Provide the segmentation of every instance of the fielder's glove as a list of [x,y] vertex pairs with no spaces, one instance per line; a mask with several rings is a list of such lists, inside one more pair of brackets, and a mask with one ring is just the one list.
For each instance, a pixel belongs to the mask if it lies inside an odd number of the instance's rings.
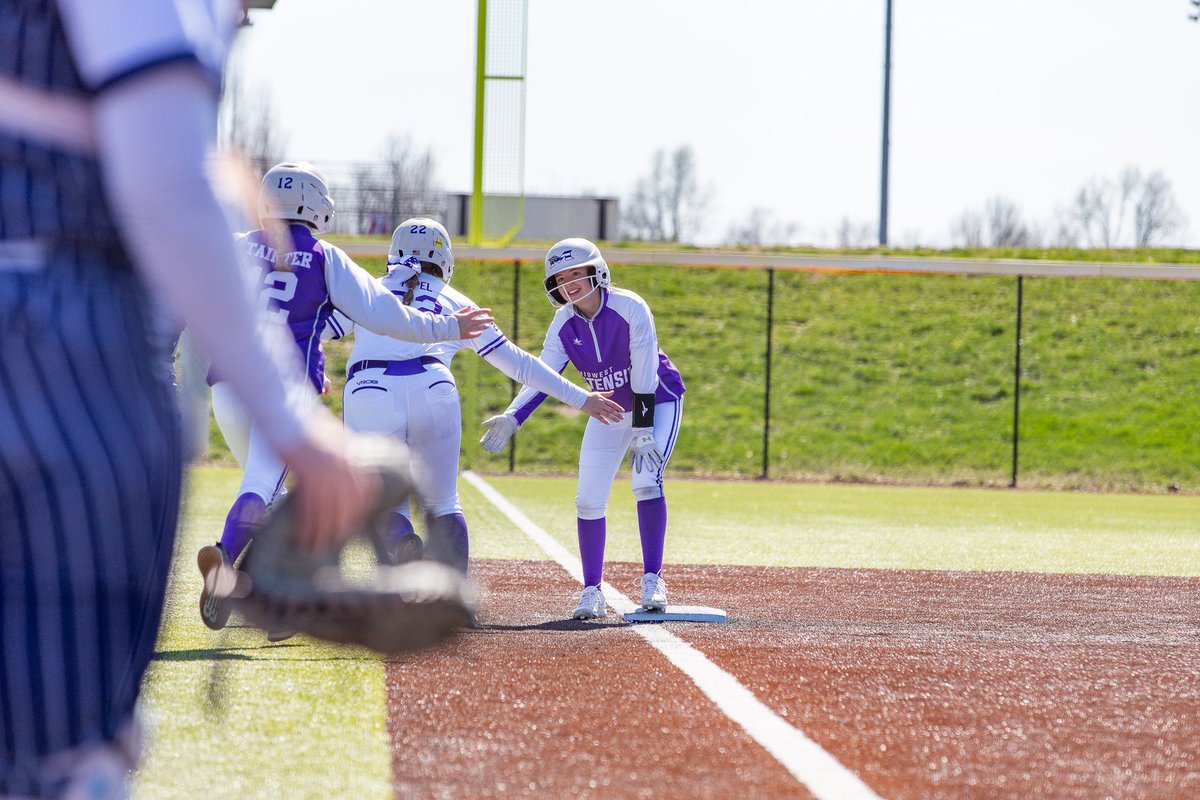
[[652,428],[633,428],[634,435],[629,450],[633,466],[636,472],[640,473],[644,468],[651,471],[655,471],[661,467],[665,460],[663,454],[654,439]]
[[[264,521],[242,566],[252,582],[249,594],[234,605],[250,623],[265,630],[293,630],[331,641],[363,646],[388,655],[437,643],[472,623],[474,611],[470,589],[463,574],[436,562],[418,561],[398,566],[378,565],[372,577],[349,579],[340,562],[341,551],[314,552],[294,546],[292,534],[296,495],[294,491],[275,504]],[[381,492],[358,535],[377,543],[386,535],[392,510],[410,496],[412,484],[406,449],[385,438],[371,437],[356,443],[352,454],[356,461],[379,472]]]
[[488,429],[480,440],[480,444],[488,451],[494,454],[499,454],[516,431],[519,425],[512,413],[507,412],[503,414],[490,417],[481,424]]

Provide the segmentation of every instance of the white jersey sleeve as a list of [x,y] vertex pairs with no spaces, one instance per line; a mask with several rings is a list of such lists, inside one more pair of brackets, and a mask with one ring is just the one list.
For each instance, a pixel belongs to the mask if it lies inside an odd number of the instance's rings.
[[330,316],[327,322],[326,327],[322,334],[322,339],[340,339],[345,337],[354,331],[355,323],[349,317],[345,316],[342,312],[335,310]]
[[457,320],[451,317],[425,313],[407,307],[378,280],[352,261],[340,248],[323,242],[326,257],[325,262],[326,286],[334,306],[357,324],[368,330],[383,335],[411,341],[426,342],[457,340],[460,336]]
[[588,392],[565,379],[544,362],[506,340],[483,356],[490,363],[510,378],[530,388],[555,398],[577,409],[582,407],[588,398]]
[[[566,318],[563,313],[566,307],[556,314],[546,335],[539,359],[551,370],[561,373],[569,362],[569,357],[564,349],[558,332]],[[524,386],[506,409],[506,413],[514,413],[519,425],[523,423],[545,398],[546,394],[533,387]]]
[[183,61],[196,62],[210,77],[214,87],[219,86],[221,72],[233,33],[240,18],[238,4],[230,0],[189,0],[185,2],[164,2],[160,0],[122,0],[118,2],[98,2],[94,0],[56,0],[80,75],[91,91],[99,91],[156,66]]
[[630,351],[630,361],[631,365],[630,380],[631,389],[636,394],[653,394],[658,388],[659,348],[653,316],[647,304],[643,301],[631,306],[629,319]]

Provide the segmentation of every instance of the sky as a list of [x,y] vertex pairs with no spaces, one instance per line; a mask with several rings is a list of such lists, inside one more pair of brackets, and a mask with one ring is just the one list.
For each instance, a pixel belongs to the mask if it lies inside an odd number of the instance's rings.
[[[713,192],[702,227],[691,239],[701,244],[718,244],[757,209],[776,225],[794,227],[793,242],[833,245],[842,221],[874,233],[879,215],[885,0],[528,0],[526,91],[525,192],[627,197],[659,149],[693,148],[701,182]],[[1189,0],[1011,0],[1002,4],[950,0],[894,0],[889,215],[892,244],[946,246],[954,219],[999,195],[1016,204],[1027,223],[1047,231],[1085,181],[1114,179],[1126,165],[1165,174],[1186,220],[1172,243],[1200,248],[1200,24],[1188,20]],[[253,13],[253,25],[240,34],[230,63],[246,84],[268,93],[289,157],[317,163],[376,160],[387,137],[401,135],[435,154],[438,183],[448,191],[469,191],[472,182],[476,0],[277,0],[274,10]]]

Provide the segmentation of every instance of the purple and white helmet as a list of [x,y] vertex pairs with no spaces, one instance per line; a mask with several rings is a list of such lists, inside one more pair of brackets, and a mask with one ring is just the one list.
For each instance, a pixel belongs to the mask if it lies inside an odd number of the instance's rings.
[[330,229],[334,215],[334,203],[329,194],[327,183],[319,171],[311,164],[302,162],[284,162],[273,167],[264,175],[260,189],[259,206],[260,219],[270,218],[303,222],[313,227],[317,234],[327,233]]
[[590,241],[582,238],[569,238],[559,242],[550,249],[545,259],[545,278],[544,285],[547,295],[554,306],[562,306],[569,302],[559,290],[556,281],[557,274],[578,267],[592,267],[590,278],[592,290],[609,287],[611,283],[611,273],[598,247]]

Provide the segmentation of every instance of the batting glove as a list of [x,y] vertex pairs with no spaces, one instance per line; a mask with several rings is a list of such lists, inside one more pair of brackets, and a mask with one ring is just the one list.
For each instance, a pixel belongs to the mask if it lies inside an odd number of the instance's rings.
[[516,431],[519,425],[512,413],[508,412],[491,417],[481,424],[488,429],[480,440],[480,444],[488,451],[494,454],[499,454]]
[[633,428],[634,435],[630,447],[631,461],[636,472],[641,473],[643,468],[654,471],[658,470],[663,464],[665,460],[663,454],[654,439],[652,428]]

